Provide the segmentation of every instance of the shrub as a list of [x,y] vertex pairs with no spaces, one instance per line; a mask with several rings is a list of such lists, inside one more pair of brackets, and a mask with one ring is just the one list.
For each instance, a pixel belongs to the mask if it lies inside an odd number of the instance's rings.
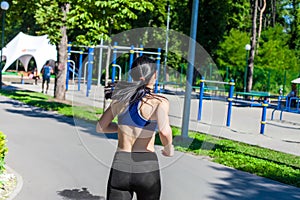
[[6,137],[0,130],[0,174],[4,171],[5,167],[4,164],[5,166],[5,156],[8,150],[6,144]]

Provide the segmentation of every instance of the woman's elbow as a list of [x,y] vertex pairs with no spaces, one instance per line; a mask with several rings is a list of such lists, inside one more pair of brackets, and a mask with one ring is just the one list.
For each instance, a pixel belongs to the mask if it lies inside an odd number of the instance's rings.
[[104,126],[99,123],[101,122],[97,122],[96,128],[96,132],[99,133],[104,133],[105,131]]

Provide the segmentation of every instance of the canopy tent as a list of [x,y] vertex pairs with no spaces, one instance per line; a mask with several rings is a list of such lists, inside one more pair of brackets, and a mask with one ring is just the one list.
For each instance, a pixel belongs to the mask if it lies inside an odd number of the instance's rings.
[[3,72],[7,70],[12,63],[19,59],[27,72],[28,68],[28,64],[31,58],[34,57],[37,67],[38,71],[40,71],[47,60],[52,60],[57,61],[57,51],[55,45],[50,45],[47,35],[39,36],[31,36],[20,32],[16,37],[9,42],[3,50],[2,59],[6,57],[6,63],[2,70]]
[[292,79],[291,83],[300,84],[300,78],[298,78],[293,80]]

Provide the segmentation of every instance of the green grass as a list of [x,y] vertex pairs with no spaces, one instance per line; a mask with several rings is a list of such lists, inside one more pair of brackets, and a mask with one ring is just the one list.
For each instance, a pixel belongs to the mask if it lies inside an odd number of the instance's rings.
[[[181,133],[180,128],[172,127],[174,138],[174,143],[176,150],[191,153],[196,155],[209,156],[212,161],[231,167],[254,174],[298,187],[300,187],[300,156],[297,156],[268,149],[243,143],[215,137],[197,132],[189,132],[189,138],[187,139],[180,137]],[[95,122],[103,111],[104,110],[87,106],[83,107],[79,106],[73,106],[63,103],[55,102],[54,99],[43,94],[29,91],[9,91],[1,90],[0,94],[27,104],[40,107],[46,110],[56,111],[61,114],[71,117],[75,117]],[[158,137],[156,137],[156,144],[161,144]]]
[[18,75],[18,72],[2,72],[3,75]]
[[[215,162],[260,176],[272,179],[277,181],[295,186],[300,188],[300,157],[264,148],[222,138],[218,138],[208,135],[194,132],[190,132],[188,140],[177,137],[174,138],[174,144],[176,149],[180,151],[194,153],[192,154],[208,156]],[[180,132],[179,128],[174,127],[174,128],[179,136]]]
[[1,95],[6,96],[12,99],[20,101],[26,104],[34,106],[50,111],[55,111],[60,114],[70,117],[73,117],[82,119],[90,121],[96,121],[99,117],[99,116],[103,111],[103,109],[90,106],[77,106],[71,105],[71,101],[69,104],[55,101],[55,99],[47,95],[40,93],[22,90],[2,90],[0,93]]

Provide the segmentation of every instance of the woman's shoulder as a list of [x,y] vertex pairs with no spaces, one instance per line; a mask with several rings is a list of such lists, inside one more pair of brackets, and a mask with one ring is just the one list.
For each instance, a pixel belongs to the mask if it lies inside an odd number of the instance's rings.
[[157,94],[153,94],[152,93],[151,98],[147,99],[150,100],[148,101],[154,104],[160,105],[163,104],[168,104],[169,102],[167,98],[163,96]]
[[116,115],[121,112],[123,112],[123,111],[128,105],[129,104],[125,104],[125,103],[114,100],[110,103],[110,106],[114,114],[115,115]]

